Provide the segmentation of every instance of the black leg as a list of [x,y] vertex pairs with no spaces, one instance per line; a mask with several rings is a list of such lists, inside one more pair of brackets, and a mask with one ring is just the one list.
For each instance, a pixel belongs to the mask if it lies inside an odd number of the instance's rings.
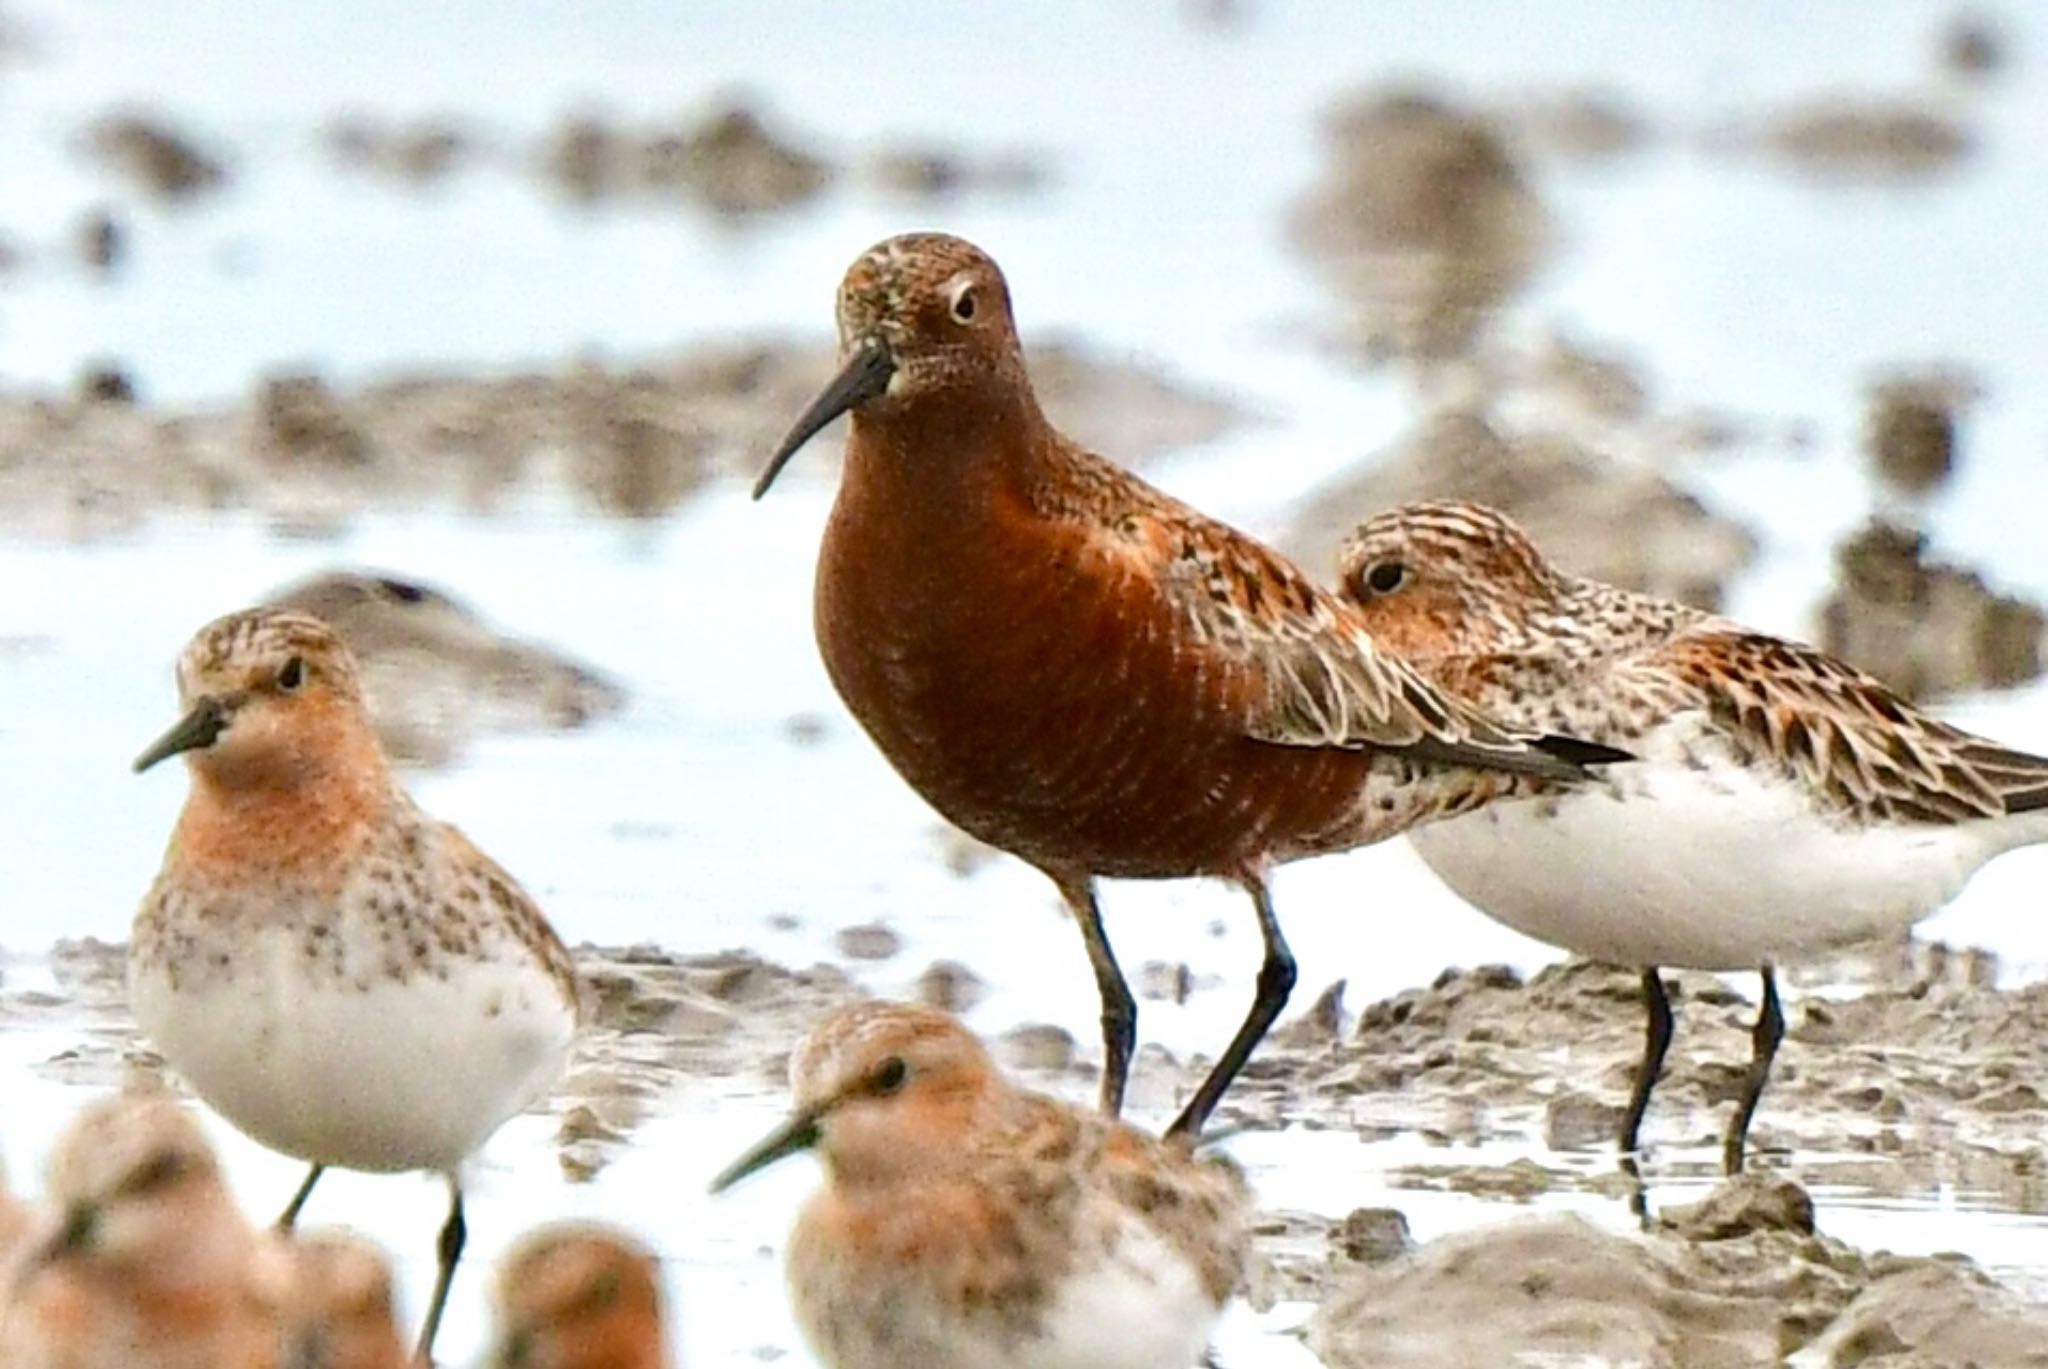
[[427,1313],[422,1325],[414,1357],[423,1365],[432,1366],[431,1352],[446,1304],[455,1270],[465,1245],[467,1235],[461,1190],[452,1175],[449,1180],[451,1203],[448,1216],[439,1236],[437,1275]]
[[1651,966],[1642,972],[1641,981],[1646,1007],[1646,1027],[1644,1052],[1640,1060],[1619,1140],[1620,1151],[1625,1155],[1634,1155],[1638,1150],[1638,1136],[1654,1087],[1661,1077],[1664,1062],[1673,1032],[1673,1019],[1667,994],[1658,969]]
[[1753,1054],[1748,1074],[1724,1143],[1723,1162],[1724,1174],[1732,1176],[1742,1173],[1745,1156],[1746,1134],[1766,1083],[1773,1058],[1784,1033],[1784,1023],[1772,966],[1765,964],[1760,970],[1764,992],[1762,1005],[1752,1031]]
[[1673,1032],[1673,1016],[1659,969],[1650,966],[1642,972],[1641,981],[1646,1010],[1645,1040],[1619,1140],[1619,1161],[1621,1170],[1630,1182],[1629,1207],[1647,1231],[1649,1224],[1649,1209],[1639,1161],[1639,1133],[1654,1087],[1659,1080]]
[[288,1233],[292,1231],[299,1216],[317,1182],[324,1172],[325,1164],[315,1162],[276,1223],[276,1230]]
[[1233,1039],[1166,1134],[1170,1137],[1197,1138],[1227,1089],[1284,1008],[1297,978],[1296,964],[1278,924],[1264,879],[1249,875],[1241,881],[1254,900],[1265,950],[1252,1007]]
[[1080,928],[1099,990],[1105,1058],[1100,1090],[1100,1110],[1112,1119],[1120,1114],[1135,1041],[1137,1007],[1103,928],[1092,877],[1071,877],[1053,876]]

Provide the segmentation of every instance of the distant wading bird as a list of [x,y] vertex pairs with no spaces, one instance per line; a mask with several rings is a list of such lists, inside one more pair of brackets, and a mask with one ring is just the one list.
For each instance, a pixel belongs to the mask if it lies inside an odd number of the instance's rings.
[[868,250],[848,270],[837,297],[842,367],[777,449],[754,491],[762,496],[790,457],[835,416],[852,415],[844,472],[817,566],[815,626],[824,661],[841,697],[904,778],[954,825],[1037,866],[1053,880],[1080,926],[1101,996],[1106,1058],[1101,1103],[1118,1112],[1135,1033],[1135,1006],[1100,922],[1095,879],[1213,876],[1235,881],[1252,896],[1265,947],[1254,1003],[1242,1025],[1171,1129],[1194,1135],[1287,1001],[1296,971],[1266,890],[1273,863],[1363,845],[1518,792],[1535,777],[1569,783],[1618,752],[1502,725],[1443,694],[1375,643],[1351,608],[1265,546],[1187,507],[1060,434],[1041,414],[1026,370],[1003,276],[992,259],[959,238],[917,233]]
[[625,1234],[592,1225],[564,1223],[529,1232],[501,1259],[496,1287],[498,1339],[483,1369],[667,1369],[659,1265],[654,1256]]
[[268,1274],[264,1238],[250,1227],[229,1195],[215,1156],[191,1114],[170,1097],[123,1094],[100,1100],[81,1111],[60,1137],[50,1157],[46,1199],[52,1209],[44,1233],[19,1254],[0,1289],[0,1364],[8,1369],[277,1369],[277,1280]]
[[1747,1130],[1784,1029],[1773,969],[1777,960],[1903,931],[1950,900],[1983,863],[2012,848],[2048,840],[2048,759],[2013,751],[1936,720],[1867,675],[1818,651],[1696,610],[1559,572],[1507,517],[1483,506],[1448,501],[1408,505],[1366,520],[1345,542],[1341,582],[1373,635],[1449,693],[1525,729],[1559,728],[1633,753],[1640,761],[1608,770],[1601,781],[1417,830],[1410,838],[1425,861],[1468,901],[1517,931],[1597,960],[1640,968],[1648,1016],[1645,1048],[1619,1138],[1629,1157],[1671,1037],[1671,1008],[1657,967],[1760,971],[1764,985],[1750,1068],[1723,1146],[1724,1170],[1741,1171]]
[[395,782],[367,715],[352,655],[325,624],[299,613],[262,609],[232,614],[203,627],[181,655],[176,676],[185,716],[135,761],[136,770],[185,754],[192,783],[158,877],[136,917],[128,970],[137,1022],[176,1072],[214,1109],[253,1139],[312,1166],[278,1225],[289,1230],[326,1165],[381,1173],[425,1169],[446,1175],[451,1205],[440,1237],[438,1274],[416,1353],[427,1359],[467,1233],[457,1169],[504,1122],[545,1095],[565,1066],[581,1007],[570,955],[525,892],[457,830],[424,814]]

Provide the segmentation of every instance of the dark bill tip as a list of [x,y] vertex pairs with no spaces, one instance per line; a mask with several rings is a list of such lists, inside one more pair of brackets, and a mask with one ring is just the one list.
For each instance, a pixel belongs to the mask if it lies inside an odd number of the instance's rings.
[[819,1140],[819,1109],[809,1108],[799,1110],[715,1177],[708,1188],[712,1194],[719,1194],[753,1173],[789,1156],[810,1148]]
[[207,698],[201,700],[197,705],[138,756],[133,763],[133,772],[140,773],[174,755],[211,746],[228,724],[228,710],[219,700]]
[[754,486],[751,497],[758,501],[768,490],[792,456],[820,430],[837,417],[884,392],[896,366],[885,344],[878,338],[869,337],[857,345],[840,370],[792,426]]

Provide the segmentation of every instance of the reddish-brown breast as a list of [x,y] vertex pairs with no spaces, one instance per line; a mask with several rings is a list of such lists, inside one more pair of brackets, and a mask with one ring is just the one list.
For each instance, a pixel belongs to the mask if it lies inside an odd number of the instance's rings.
[[[838,502],[824,540],[817,579],[816,624],[822,653],[838,691],[896,768],[931,803],[962,829],[1045,867],[1132,878],[1239,873],[1269,855],[1323,843],[1352,822],[1371,757],[1364,751],[1274,745],[1248,736],[1243,721],[1261,684],[1250,669],[1204,649],[1160,581],[1149,537],[1184,513],[1138,481],[1079,462],[1033,410],[1010,424],[968,425],[933,440],[980,442],[980,451],[942,450],[936,462],[890,450],[915,439],[857,414]],[[1127,514],[1130,546],[1119,547],[1118,518]]]
[[1575,778],[1579,770],[1453,699],[1373,643],[1356,611],[1264,546],[1181,504],[1061,436],[1045,421],[1033,394],[1001,271],[979,248],[945,235],[915,233],[877,244],[846,273],[838,304],[843,364],[772,458],[755,490],[764,493],[793,454],[837,414],[853,414],[846,467],[819,563],[816,629],[839,692],[901,773],[954,823],[1069,882],[1085,875],[1255,877],[1269,861],[1381,838],[1504,789],[1501,771]]

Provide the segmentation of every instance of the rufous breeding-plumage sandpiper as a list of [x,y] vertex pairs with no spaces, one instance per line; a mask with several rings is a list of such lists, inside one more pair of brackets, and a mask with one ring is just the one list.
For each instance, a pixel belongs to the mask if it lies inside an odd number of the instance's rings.
[[911,234],[872,247],[846,273],[837,298],[842,367],[776,450],[754,491],[761,496],[797,449],[842,412],[852,418],[843,473],[820,553],[815,594],[816,638],[837,691],[892,764],[941,814],[970,834],[1033,863],[1053,880],[1081,928],[1103,1006],[1105,1112],[1119,1111],[1135,1032],[1135,1005],[1100,921],[1096,879],[1219,876],[1252,896],[1265,950],[1251,1010],[1170,1129],[1194,1136],[1283,1007],[1297,975],[1267,890],[1274,863],[1368,844],[1515,792],[1534,776],[1569,783],[1616,752],[1503,724],[1442,693],[1377,643],[1350,607],[1264,545],[1195,511],[1064,436],[1042,414],[1031,387],[1003,273],[976,246],[942,234]]
[[788,1155],[813,1150],[824,1167],[825,1183],[804,1207],[790,1240],[786,1266],[797,1320],[814,1352],[831,1369],[1187,1369],[1202,1356],[1211,1328],[1242,1276],[1249,1240],[1249,1193],[1237,1168],[1224,1158],[1197,1154],[1191,1137],[1154,1138],[1130,1126],[1012,1085],[998,1072],[981,1042],[951,1017],[932,1008],[876,1001],[853,1005],[824,1020],[796,1049],[789,1062],[793,1108],[787,1120],[716,1179],[715,1192]]
[[133,1010],[146,1036],[204,1101],[250,1137],[312,1166],[279,1224],[289,1229],[325,1166],[380,1172],[427,1170],[446,1175],[450,1196],[435,1287],[420,1333],[418,1356],[428,1358],[466,1232],[458,1169],[506,1120],[542,1098],[564,1069],[580,1014],[580,987],[568,953],[532,901],[502,869],[452,827],[423,813],[396,782],[367,717],[351,653],[325,624],[297,612],[251,609],[204,626],[181,654],[176,675],[184,717],[136,760],[137,771],[182,754],[191,786],[159,874],[135,919],[129,966]]

